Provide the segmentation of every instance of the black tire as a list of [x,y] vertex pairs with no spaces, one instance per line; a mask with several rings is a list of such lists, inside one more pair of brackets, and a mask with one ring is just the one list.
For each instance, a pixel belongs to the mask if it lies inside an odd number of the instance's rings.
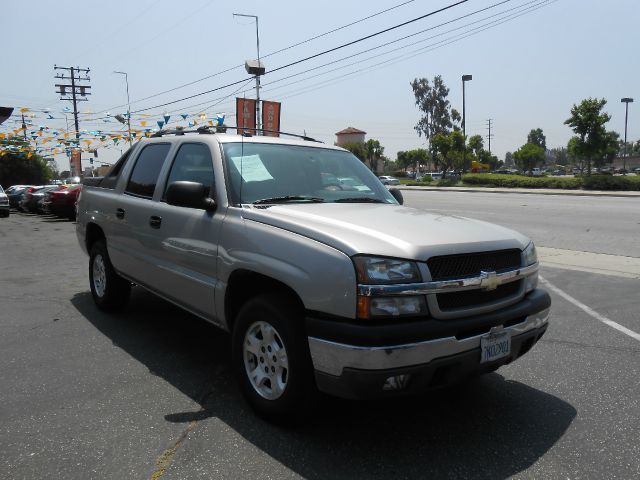
[[[105,242],[101,239],[92,244],[90,251],[89,274],[91,292],[95,303],[101,310],[108,311],[113,311],[121,308],[125,306],[129,300],[131,288],[130,282],[118,275],[111,264]],[[95,277],[96,274],[100,276]]]
[[[236,318],[232,334],[232,357],[234,373],[246,400],[260,416],[272,422],[290,424],[304,419],[310,405],[315,397],[316,391],[308,345],[308,341],[304,332],[303,316],[301,311],[291,299],[284,295],[272,294],[255,297],[247,302],[241,309]],[[252,356],[244,348],[246,335],[250,331],[254,331],[259,322],[271,325],[275,331],[274,338],[282,344],[286,353],[286,383],[280,396],[271,400],[260,394],[250,378],[245,363],[245,355]],[[275,355],[259,364],[256,356],[256,365],[268,368],[272,368],[271,359],[276,359]],[[273,378],[278,378],[278,372],[285,369],[277,369]],[[264,351],[265,356],[271,353]]]

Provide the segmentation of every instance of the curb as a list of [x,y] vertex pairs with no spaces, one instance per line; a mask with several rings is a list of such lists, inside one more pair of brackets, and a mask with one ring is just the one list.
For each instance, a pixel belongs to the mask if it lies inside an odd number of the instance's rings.
[[394,187],[403,190],[442,191],[468,192],[483,193],[518,194],[558,195],[577,196],[609,197],[630,198],[640,198],[640,192],[632,191],[608,191],[586,190],[538,189],[529,189],[515,188],[511,189],[505,188],[486,188],[464,187],[445,187],[413,186],[401,186]]

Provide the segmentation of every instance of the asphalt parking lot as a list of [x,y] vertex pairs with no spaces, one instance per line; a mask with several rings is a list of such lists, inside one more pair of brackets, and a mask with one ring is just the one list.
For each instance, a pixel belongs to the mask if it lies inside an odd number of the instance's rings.
[[88,287],[88,259],[77,246],[73,223],[49,217],[13,213],[10,218],[0,220],[1,275],[0,280],[0,393],[0,478],[25,479],[151,478],[156,479],[212,478],[624,478],[640,478],[640,340],[602,320],[608,320],[633,333],[640,332],[638,305],[638,279],[542,266],[542,276],[552,287],[552,318],[549,330],[533,350],[517,362],[467,384],[420,397],[372,402],[351,402],[323,397],[314,417],[307,425],[286,429],[260,421],[244,403],[231,377],[227,334],[136,287],[128,308],[118,315],[106,315],[95,308]]

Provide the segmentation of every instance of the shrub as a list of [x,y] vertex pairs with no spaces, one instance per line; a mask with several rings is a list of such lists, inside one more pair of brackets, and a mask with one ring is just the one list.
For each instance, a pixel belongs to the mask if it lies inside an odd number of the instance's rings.
[[456,177],[446,177],[446,178],[438,180],[437,185],[438,186],[445,187],[449,187],[458,185],[459,181],[460,180]]
[[541,177],[528,177],[515,175],[501,174],[465,174],[462,179],[463,183],[467,185],[480,185],[492,187],[521,188],[548,188],[571,189],[578,189],[582,186],[579,178]]
[[569,189],[606,190],[640,190],[640,177],[636,176],[618,177],[606,175],[579,176],[573,177],[526,177],[513,175],[491,174],[467,174],[463,176],[463,183],[467,185],[479,185],[491,187],[522,188],[546,188]]
[[620,177],[605,175],[594,175],[590,176],[585,176],[581,177],[583,188],[589,190],[633,190],[637,191],[640,190],[640,177],[636,176],[626,176]]

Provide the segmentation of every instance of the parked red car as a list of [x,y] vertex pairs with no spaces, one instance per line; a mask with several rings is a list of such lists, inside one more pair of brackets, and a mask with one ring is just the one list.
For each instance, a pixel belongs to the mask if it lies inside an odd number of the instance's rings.
[[73,185],[66,189],[47,192],[43,203],[43,209],[46,213],[50,213],[60,217],[65,217],[75,221],[76,213],[75,205],[81,190],[81,185]]

